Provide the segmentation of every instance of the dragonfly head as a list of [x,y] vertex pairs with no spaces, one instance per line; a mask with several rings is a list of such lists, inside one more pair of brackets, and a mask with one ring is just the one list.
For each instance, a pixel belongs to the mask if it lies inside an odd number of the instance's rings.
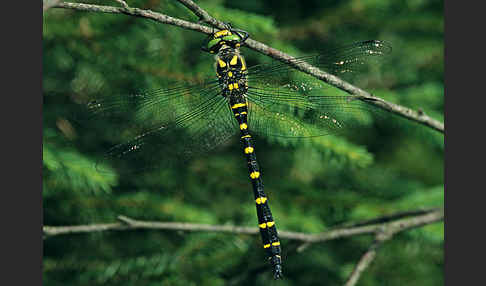
[[249,34],[243,30],[233,29],[228,22],[226,29],[220,30],[208,36],[202,48],[202,50],[213,54],[218,52],[224,48],[231,48],[235,49],[240,47],[240,46],[249,36]]

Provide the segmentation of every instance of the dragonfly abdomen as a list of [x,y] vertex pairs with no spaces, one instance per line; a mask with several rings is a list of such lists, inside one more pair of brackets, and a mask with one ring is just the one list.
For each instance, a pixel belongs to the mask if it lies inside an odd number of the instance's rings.
[[281,251],[280,242],[274,220],[268,203],[268,199],[264,191],[264,186],[261,177],[261,172],[256,157],[255,150],[249,130],[247,118],[248,118],[248,105],[246,99],[234,98],[230,98],[230,106],[237,121],[241,132],[241,140],[243,144],[243,150],[248,163],[249,175],[253,188],[258,220],[258,224],[263,243],[263,247],[266,251],[273,269],[275,279],[281,278],[282,274],[281,259]]

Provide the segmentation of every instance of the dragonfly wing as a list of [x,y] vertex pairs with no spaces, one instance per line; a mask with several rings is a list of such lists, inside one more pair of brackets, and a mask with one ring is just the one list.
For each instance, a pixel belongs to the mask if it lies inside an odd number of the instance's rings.
[[97,165],[98,170],[103,171],[104,166],[115,164],[121,172],[135,172],[164,167],[184,162],[195,155],[207,152],[226,141],[238,130],[235,124],[226,99],[221,96],[217,81],[211,81],[198,84],[181,84],[168,89],[145,91],[136,94],[125,96],[110,96],[92,101],[88,104],[93,120],[105,120],[109,127],[119,131],[125,142],[112,146]]
[[[369,40],[350,44],[326,51],[319,54],[295,58],[291,63],[308,63],[325,71],[349,81],[352,81],[355,76],[365,71],[372,64],[377,64],[384,60],[386,55],[390,54],[392,49],[390,44],[384,41],[376,40]],[[271,62],[250,67],[248,71],[250,82],[258,84],[280,85],[287,84],[292,84],[299,81],[293,77],[301,73],[287,63],[283,63],[278,61]],[[324,87],[321,82],[320,88]]]
[[[296,137],[309,137],[340,133],[355,128],[359,128],[372,120],[372,114],[383,116],[382,112],[377,108],[352,96],[347,95],[339,96],[326,95],[327,85],[320,81],[291,67],[288,63],[274,62],[248,68],[249,85],[250,87],[247,95],[250,102],[251,113],[249,117],[249,123],[251,128],[258,133],[269,136]],[[371,63],[379,61],[391,52],[391,47],[387,42],[372,40],[347,45],[315,55],[296,58],[293,63],[307,63],[320,68],[332,74],[348,79],[365,70]]]
[[337,134],[361,127],[371,122],[374,114],[383,115],[379,109],[352,96],[326,96],[322,90],[316,89],[305,91],[291,87],[265,87],[261,88],[250,88],[247,95],[250,107],[249,114],[249,127],[255,132],[265,136],[275,136],[295,138],[321,136],[331,134]]

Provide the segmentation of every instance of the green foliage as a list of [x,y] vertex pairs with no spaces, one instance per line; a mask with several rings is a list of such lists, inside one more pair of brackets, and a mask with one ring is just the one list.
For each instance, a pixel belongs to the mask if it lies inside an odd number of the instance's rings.
[[[130,166],[141,171],[127,174],[111,161],[102,158],[110,146],[125,141],[133,135],[134,127],[114,128],[106,120],[89,118],[85,103],[96,97],[124,94],[173,86],[177,82],[192,82],[214,76],[213,57],[199,51],[205,35],[179,28],[125,15],[82,12],[65,9],[51,9],[43,15],[43,89],[44,93],[43,188],[44,225],[69,225],[113,222],[121,214],[137,219],[246,226],[256,226],[255,208],[245,163],[237,136],[207,155],[202,154],[168,168],[144,170],[142,160]],[[377,112],[373,115],[353,113],[364,124],[350,132],[299,140],[288,140],[278,137],[256,136],[256,150],[270,204],[279,230],[318,232],[340,225],[419,208],[440,207],[444,202],[444,135],[402,119]],[[272,279],[258,236],[141,230],[126,232],[108,232],[54,237],[44,240],[44,284],[49,285],[321,285],[341,285],[372,240],[368,235],[313,245],[302,252],[296,253],[298,243],[282,240],[285,280],[276,282]],[[443,120],[443,1],[292,1],[288,0],[252,1],[205,0],[197,2],[212,15],[249,32],[252,38],[295,56],[311,54],[356,41],[378,39],[389,41],[394,49],[386,60],[351,79],[353,83],[386,100],[421,110],[439,120]],[[443,224],[439,223],[400,234],[380,249],[373,264],[363,275],[360,285],[443,285]],[[186,7],[174,0],[146,1],[128,1],[129,6],[153,10],[194,22],[198,20]],[[152,110],[144,114],[127,114],[126,119],[136,125],[165,115]],[[272,60],[244,47],[242,51],[249,66]],[[288,128],[298,119],[289,117],[285,123],[269,119],[266,126],[275,130]],[[145,155],[151,159],[163,158],[163,151]],[[328,87],[326,95],[342,95],[341,91]],[[182,142],[191,138],[182,134],[174,140]],[[118,5],[114,2],[90,1],[102,5]]]
[[47,170],[48,174],[52,176],[52,180],[47,180],[48,185],[44,185],[44,195],[48,196],[62,189],[72,191],[92,193],[96,195],[101,192],[106,193],[111,193],[111,188],[117,184],[117,177],[116,173],[110,173],[100,174],[94,167],[96,163],[73,150],[65,150],[58,148],[49,143],[43,143],[43,163]]

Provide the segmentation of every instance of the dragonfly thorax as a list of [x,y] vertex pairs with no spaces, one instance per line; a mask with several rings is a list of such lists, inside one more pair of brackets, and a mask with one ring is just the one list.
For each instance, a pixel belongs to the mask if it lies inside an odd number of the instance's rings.
[[216,73],[218,78],[219,84],[222,90],[222,95],[227,98],[234,97],[243,97],[246,93],[248,89],[247,72],[246,64],[243,56],[241,56],[238,50],[227,46],[219,50],[218,54],[215,58]]

